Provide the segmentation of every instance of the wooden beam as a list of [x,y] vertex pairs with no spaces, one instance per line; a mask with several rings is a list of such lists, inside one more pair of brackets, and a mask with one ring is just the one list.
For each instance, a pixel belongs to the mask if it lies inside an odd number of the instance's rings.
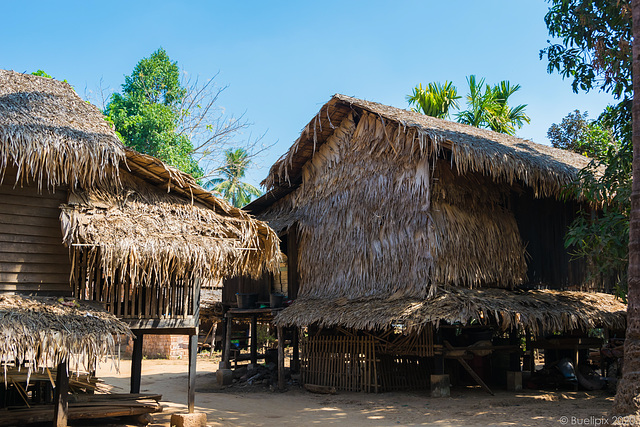
[[[484,382],[478,375],[467,363],[462,356],[456,356],[452,358],[455,358],[461,365],[472,377],[476,382],[478,384],[490,394],[493,395],[495,394],[492,391]],[[448,350],[454,350],[454,349],[449,342],[445,340],[444,344]]]
[[130,393],[140,393],[141,381],[142,361],[143,339],[143,333],[135,333],[135,337],[133,345],[132,361],[131,370]]
[[195,399],[196,371],[197,354],[198,344],[198,333],[190,335],[189,340],[189,359],[188,382],[188,413],[194,413]]
[[299,330],[297,326],[293,326],[293,351],[291,364],[291,368],[292,372],[300,373],[299,347]]
[[54,427],[67,427],[68,413],[68,399],[69,381],[67,369],[67,361],[65,359],[57,365],[56,383],[54,395],[54,421],[53,423]]
[[165,333],[172,334],[181,334],[177,331],[184,331],[183,334],[187,334],[189,335],[198,327],[197,320],[194,316],[189,316],[185,319],[161,319],[157,318],[149,319],[120,319],[129,325],[130,329],[135,330],[154,329],[153,334],[161,334]]
[[277,326],[277,332],[278,348],[277,346],[278,354],[278,390],[284,390],[285,386],[284,363],[284,337],[283,330],[282,326]]
[[251,349],[251,364],[255,367],[257,363],[257,347],[258,343],[257,340],[258,336],[257,327],[257,315],[253,313],[251,320],[251,345],[250,343]]
[[233,320],[229,317],[226,317],[226,333],[225,335],[223,359],[225,369],[230,369],[230,341],[232,333],[232,324]]

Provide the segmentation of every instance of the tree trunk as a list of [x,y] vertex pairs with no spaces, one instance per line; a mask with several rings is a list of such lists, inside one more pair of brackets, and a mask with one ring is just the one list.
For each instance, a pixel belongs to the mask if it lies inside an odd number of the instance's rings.
[[636,414],[640,412],[640,42],[640,0],[632,0],[633,43],[632,58],[632,68],[634,97],[632,110],[633,132],[632,140],[633,144],[633,176],[631,202],[629,252],[627,327],[624,349],[624,358],[622,379],[618,386],[613,408],[613,414],[618,415]]

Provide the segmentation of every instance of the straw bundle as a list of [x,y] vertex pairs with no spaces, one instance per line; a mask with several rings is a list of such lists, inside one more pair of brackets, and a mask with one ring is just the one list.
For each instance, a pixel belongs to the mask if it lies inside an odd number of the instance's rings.
[[121,171],[122,188],[118,191],[105,191],[97,188],[87,191],[78,191],[73,194],[68,204],[62,206],[61,218],[64,241],[69,247],[89,250],[92,258],[98,257],[98,263],[93,268],[101,268],[106,277],[129,282],[135,286],[153,282],[168,286],[177,278],[192,283],[197,278],[214,283],[225,277],[239,275],[259,276],[263,270],[275,271],[278,267],[279,249],[277,235],[265,225],[242,213],[235,217],[224,214],[224,210],[238,210],[219,202],[220,212],[199,206],[172,193],[167,193],[147,183],[127,172]]
[[81,99],[68,84],[47,78],[0,70],[0,180],[8,166],[18,166],[17,181],[35,182],[41,190],[45,186],[52,188],[68,185],[72,187],[89,186],[98,183],[109,186],[117,183],[118,165],[124,160],[125,150],[116,135],[97,108]]
[[500,289],[476,289],[453,288],[438,290],[436,296],[428,299],[402,298],[381,298],[373,297],[350,300],[343,298],[299,298],[294,304],[277,315],[275,322],[278,326],[305,326],[316,324],[322,327],[339,326],[364,330],[384,329],[393,325],[402,324],[408,333],[433,323],[437,328],[442,324],[468,325],[473,320],[481,324],[493,324],[504,330],[512,328],[526,328],[537,336],[549,332],[605,327],[613,329],[623,329],[626,324],[626,306],[610,294],[547,290],[511,291]]
[[113,359],[119,357],[119,348],[120,338],[131,336],[131,332],[128,327],[111,314],[82,302],[72,301],[69,306],[62,304],[54,298],[27,297],[16,295],[0,295],[0,363],[5,364],[5,375],[7,363],[17,362],[19,366],[26,363],[29,374],[33,371],[47,367],[53,367],[64,360],[68,361],[70,369],[76,371],[91,371],[101,359],[108,356]]

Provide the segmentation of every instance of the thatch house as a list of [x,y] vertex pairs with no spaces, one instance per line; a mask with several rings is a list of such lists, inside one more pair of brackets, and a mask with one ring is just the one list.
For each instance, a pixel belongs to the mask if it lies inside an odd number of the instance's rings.
[[[598,327],[621,328],[625,325],[625,306],[609,294],[592,293],[600,284],[585,282],[585,263],[573,261],[563,244],[564,233],[580,207],[579,200],[563,200],[562,190],[590,160],[586,157],[533,142],[342,95],[335,95],[311,120],[293,146],[272,167],[264,183],[269,192],[245,208],[269,224],[281,235],[289,262],[289,285],[298,299],[275,318],[279,326],[311,327],[302,362],[303,376],[308,381],[350,389],[394,388],[380,371],[399,373],[398,363],[413,366],[408,357],[443,354],[446,327],[491,326],[498,331],[525,331],[535,339],[547,332],[561,332]],[[318,360],[322,353],[343,354],[343,364]],[[391,366],[372,362],[388,354]],[[340,366],[331,372],[317,366]],[[353,345],[370,350],[354,350]]]
[[[87,316],[87,323],[101,324],[103,329],[77,329],[69,339],[56,325],[55,309],[38,326],[61,332],[63,339],[40,339],[39,349],[56,361],[67,360],[78,351],[98,357],[113,351],[113,342],[99,334],[123,331],[115,315],[136,334],[132,373],[132,392],[139,392],[142,340],[144,334],[182,333],[190,335],[190,356],[194,375],[200,286],[239,274],[257,276],[278,266],[278,238],[270,228],[201,188],[194,179],[154,158],[125,148],[97,108],[82,100],[68,84],[51,79],[0,70],[0,293],[27,296],[68,296],[81,304],[85,301],[96,303],[109,313],[102,324]],[[13,308],[3,311],[0,302],[0,328],[6,336],[15,316]],[[12,336],[25,355],[29,352],[35,336],[29,337],[27,328],[21,337]],[[0,360],[36,360],[18,357],[0,345]],[[190,406],[194,403],[191,389]]]

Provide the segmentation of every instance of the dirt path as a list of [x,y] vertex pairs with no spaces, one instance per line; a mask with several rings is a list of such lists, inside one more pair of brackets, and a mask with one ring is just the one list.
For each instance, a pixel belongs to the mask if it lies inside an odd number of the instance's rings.
[[[296,387],[284,393],[270,391],[266,388],[250,391],[234,389],[220,391],[215,384],[215,373],[218,363],[202,358],[198,362],[196,410],[207,414],[208,426],[300,426],[304,425],[393,426],[435,425],[440,426],[533,426],[600,425],[599,420],[605,417],[612,404],[613,396],[606,392],[552,392],[526,391],[517,393],[498,391],[494,397],[477,388],[453,389],[451,398],[433,399],[425,392],[384,393],[380,394],[342,393],[332,396],[311,394]],[[171,412],[186,412],[187,362],[182,360],[143,360],[142,392],[159,393],[163,395],[164,412],[154,416],[156,422],[151,426],[168,426]],[[129,392],[130,361],[123,359],[119,375],[105,365],[99,369],[98,375],[117,392]]]

